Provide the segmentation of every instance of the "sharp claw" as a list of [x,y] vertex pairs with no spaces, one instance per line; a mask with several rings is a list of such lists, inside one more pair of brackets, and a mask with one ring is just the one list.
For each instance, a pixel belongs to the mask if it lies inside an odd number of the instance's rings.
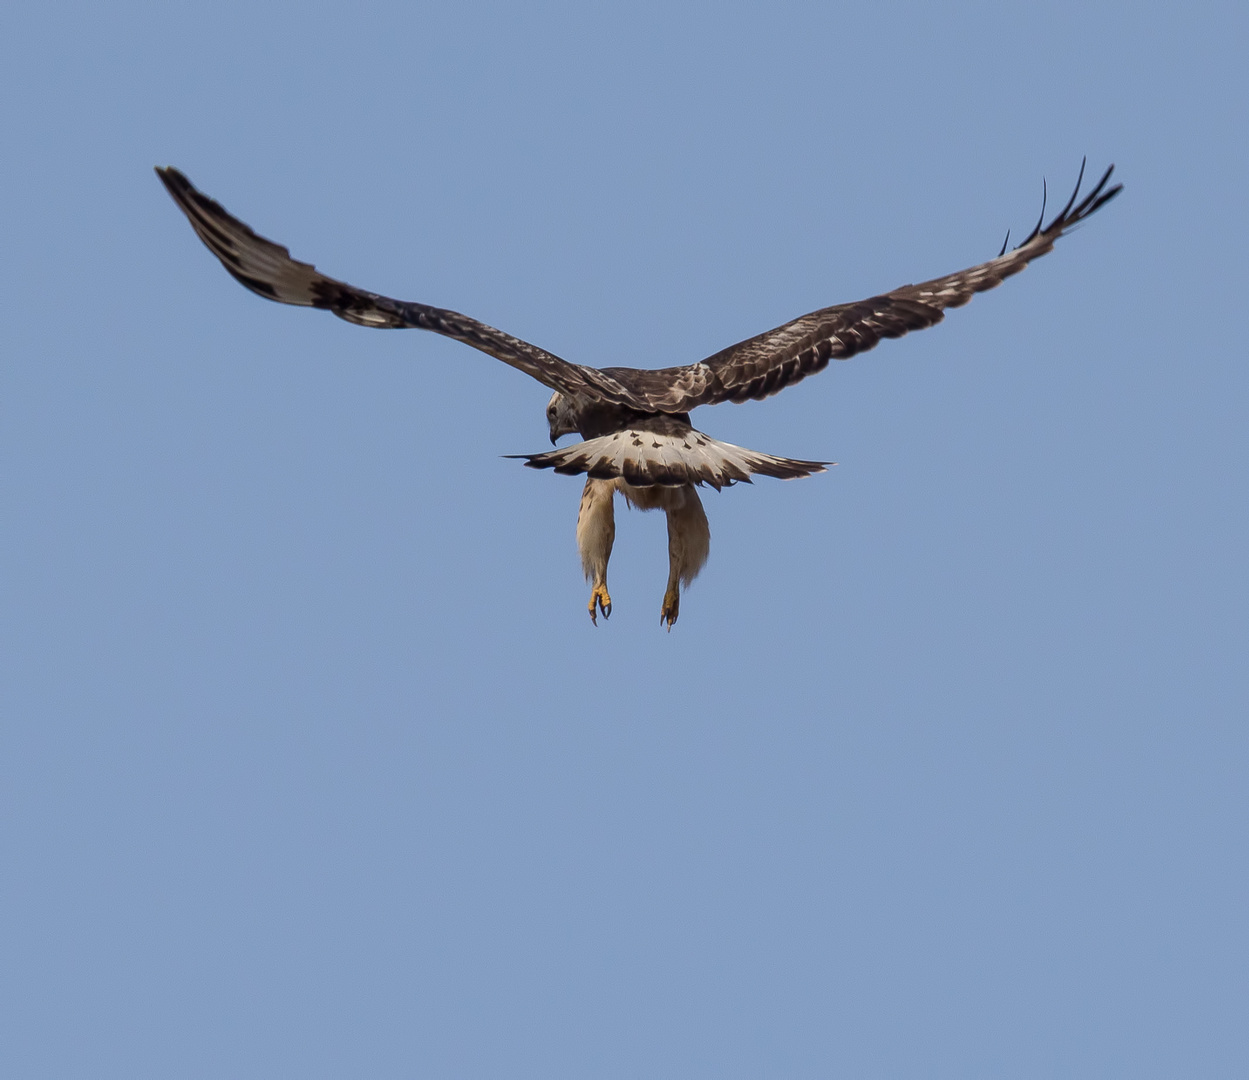
[[662,604],[660,622],[662,626],[666,625],[669,632],[679,616],[679,594],[667,593]]
[[597,627],[597,615],[600,610],[606,620],[610,617],[612,609],[611,599],[604,586],[595,586],[592,591],[588,609],[592,622]]

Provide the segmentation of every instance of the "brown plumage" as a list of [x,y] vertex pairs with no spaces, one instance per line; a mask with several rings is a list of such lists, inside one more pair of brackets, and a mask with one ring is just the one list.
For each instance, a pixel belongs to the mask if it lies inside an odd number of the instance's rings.
[[579,366],[458,312],[375,294],[325,276],[312,265],[292,259],[287,249],[259,235],[200,192],[175,168],[157,168],[157,174],[202,241],[238,281],[257,294],[282,303],[325,309],[352,323],[373,328],[420,328],[460,340],[522,371],[555,391],[547,410],[552,443],[563,434],[579,433],[585,441],[542,454],[520,455],[530,467],[588,475],[581,518],[598,525],[577,529],[584,565],[595,583],[589,611],[611,612],[605,573],[615,526],[609,528],[612,494],[619,489],[642,509],[663,508],[668,513],[672,570],[662,614],[670,627],[677,617],[676,582],[687,584],[705,560],[709,533],[694,487],[706,483],[719,489],[758,474],[788,479],[823,471],[826,463],[782,458],[719,442],[692,428],[688,413],[697,406],[765,398],[825,368],[831,359],[846,359],[879,343],[941,322],[945,309],[962,306],[975,294],[994,287],[1052,249],[1057,239],[1120,193],[1121,185],[1107,187],[1114,167],[1109,167],[1089,194],[1078,202],[1084,165],[1068,204],[1045,226],[1044,208],[1035,228],[1016,248],[966,270],[863,300],[821,309],[734,345],[692,365],[654,370]]

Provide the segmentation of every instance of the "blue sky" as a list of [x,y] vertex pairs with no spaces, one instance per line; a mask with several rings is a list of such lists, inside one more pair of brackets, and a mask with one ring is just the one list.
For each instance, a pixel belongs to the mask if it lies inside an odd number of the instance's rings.
[[[1217,1076],[1249,1070],[1249,943],[1247,371],[1244,332],[1249,17],[1242,5],[445,5],[120,5],[15,5],[0,15],[2,487],[4,514],[2,1072],[19,1077]],[[1114,160],[1126,192],[1043,261],[932,329],[851,360],[766,402],[700,411],[694,421],[715,437],[776,454],[839,461],[826,476],[706,494],[713,554],[670,635],[657,626],[667,562],[663,517],[619,511],[610,624],[591,627],[573,537],[580,481],[530,471],[500,456],[546,448],[545,388],[461,344],[416,332],[373,332],[250,296],[201,247],[150,170],[169,163],[295,255],[360,286],[464,311],[581,363],[651,367],[690,362],[804,312],[980,262],[1036,218],[1043,177],[1064,196],[1085,153],[1093,174]]]

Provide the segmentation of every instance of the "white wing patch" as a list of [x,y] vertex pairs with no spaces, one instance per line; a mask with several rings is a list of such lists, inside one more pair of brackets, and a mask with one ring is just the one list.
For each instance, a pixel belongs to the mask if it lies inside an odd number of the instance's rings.
[[691,428],[680,434],[663,434],[637,429],[625,429],[550,452],[531,455],[511,455],[523,459],[530,468],[551,468],[563,474],[585,474],[598,479],[622,478],[633,486],[707,484],[719,489],[739,481],[749,482],[754,474],[790,479],[823,472],[830,463],[789,459],[758,452],[715,440]]

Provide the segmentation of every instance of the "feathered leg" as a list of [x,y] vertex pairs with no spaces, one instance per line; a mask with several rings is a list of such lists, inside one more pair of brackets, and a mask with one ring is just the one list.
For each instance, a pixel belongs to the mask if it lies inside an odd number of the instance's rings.
[[679,616],[679,590],[682,585],[687,588],[700,571],[709,556],[710,536],[709,525],[700,499],[692,484],[677,488],[666,489],[664,503],[667,514],[669,544],[670,572],[661,610],[661,626],[666,622],[669,632]]
[[589,478],[586,482],[581,501],[577,526],[577,540],[583,567],[587,580],[592,580],[592,590],[588,606],[591,619],[597,626],[597,611],[601,610],[605,618],[610,617],[612,605],[606,582],[606,575],[615,535],[613,502],[616,485],[614,481]]

